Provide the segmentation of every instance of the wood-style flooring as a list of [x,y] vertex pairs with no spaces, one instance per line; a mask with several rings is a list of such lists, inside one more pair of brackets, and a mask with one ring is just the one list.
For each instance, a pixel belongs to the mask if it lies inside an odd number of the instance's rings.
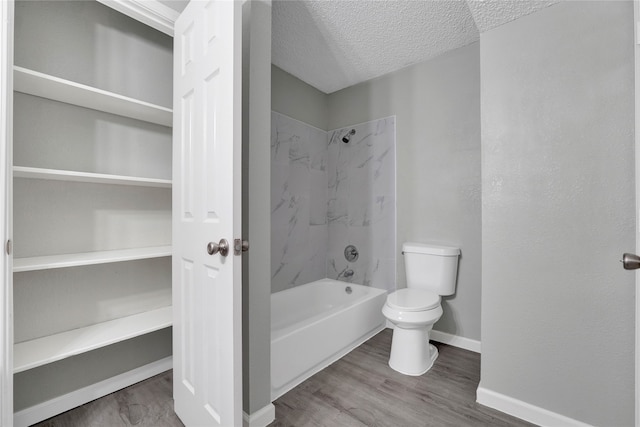
[[476,391],[480,375],[480,355],[472,352],[434,342],[440,353],[432,369],[424,375],[417,377],[403,375],[391,369],[388,365],[392,334],[391,329],[385,329],[337,362],[310,378],[275,401],[276,419],[269,427],[302,426],[378,427],[477,426],[531,426],[531,424],[475,403]]
[[[426,375],[415,377],[402,375],[388,367],[388,361],[392,332],[386,329],[335,363],[307,380],[275,401],[276,419],[269,427],[357,427],[498,426],[531,426],[531,424],[475,403],[475,395],[480,373],[480,358],[478,354],[435,342],[441,353],[433,368]],[[173,411],[172,390],[172,371],[162,374],[37,424],[38,427],[184,427]]]
[[130,426],[143,427],[184,427],[173,411],[172,384],[172,370],[161,374],[81,406],[35,425],[39,427],[126,427]]

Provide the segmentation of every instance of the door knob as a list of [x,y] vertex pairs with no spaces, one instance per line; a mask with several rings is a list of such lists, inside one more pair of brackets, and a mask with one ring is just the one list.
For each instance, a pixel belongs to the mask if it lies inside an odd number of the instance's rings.
[[247,240],[235,239],[234,242],[234,255],[241,255],[241,252],[247,252],[249,249],[249,243]]
[[624,269],[629,270],[637,269],[640,268],[640,257],[634,254],[626,253],[623,254],[623,258],[621,261],[623,264]]
[[221,256],[226,257],[229,252],[229,242],[225,239],[220,239],[219,243],[209,242],[207,246],[207,251],[209,255],[213,255],[219,252]]

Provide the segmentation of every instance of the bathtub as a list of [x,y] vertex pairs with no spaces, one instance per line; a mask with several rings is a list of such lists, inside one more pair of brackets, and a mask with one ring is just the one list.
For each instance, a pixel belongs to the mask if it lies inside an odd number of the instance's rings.
[[[327,279],[317,281],[272,294],[271,299],[271,399],[276,399],[317,372],[323,369],[349,352],[385,328],[385,319],[381,311],[386,299],[387,291],[379,289]],[[352,293],[346,292],[349,286]]]

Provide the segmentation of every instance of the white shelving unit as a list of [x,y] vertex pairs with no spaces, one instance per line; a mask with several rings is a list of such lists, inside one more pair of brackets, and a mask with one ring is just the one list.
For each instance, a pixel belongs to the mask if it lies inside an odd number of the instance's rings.
[[14,345],[14,374],[30,369],[83,353],[171,326],[172,322],[172,306],[158,309],[80,328],[20,343]]
[[[35,423],[80,404],[74,393],[90,394],[94,399],[109,390],[141,381],[140,374],[123,379],[130,372],[158,372],[147,367],[171,359],[170,329],[172,322],[170,258],[172,254],[170,224],[172,182],[170,176],[172,109],[134,97],[170,104],[172,41],[164,35],[153,34],[129,20],[114,15],[112,10],[98,3],[58,4],[43,2],[23,2],[16,10],[16,63],[13,68],[13,90],[19,93],[14,123],[14,157],[13,173],[14,307],[14,332],[13,367],[15,407],[20,419]],[[94,35],[78,18],[114,29],[113,39],[91,39]],[[107,90],[62,78],[57,75],[92,83]],[[31,393],[35,382],[41,393]],[[70,47],[69,37],[80,41]],[[91,369],[91,378],[82,375]],[[48,382],[40,384],[40,376]]]
[[106,251],[101,251],[82,253],[57,255],[22,258],[15,258],[13,272],[19,272],[34,271],[52,269],[93,265],[164,257],[171,256],[172,252],[172,246],[140,248]]
[[[17,373],[161,329],[171,326],[171,306],[129,316],[20,343],[14,346],[14,373]],[[14,90],[23,93],[165,126],[172,126],[172,113],[170,109],[20,67],[14,66]],[[94,265],[157,258],[171,256],[171,246],[149,247],[18,258],[14,259],[14,273]],[[13,166],[13,178],[49,180],[86,183],[163,188],[171,188],[171,180],[30,167],[26,166]]]
[[103,174],[84,172],[49,169],[38,168],[18,166],[13,166],[14,178],[41,179],[63,181],[105,184],[124,185],[166,188],[171,188],[171,180],[127,176]]
[[78,83],[56,77],[14,65],[14,90],[23,93],[100,111],[170,127],[172,126],[172,109],[156,105]]

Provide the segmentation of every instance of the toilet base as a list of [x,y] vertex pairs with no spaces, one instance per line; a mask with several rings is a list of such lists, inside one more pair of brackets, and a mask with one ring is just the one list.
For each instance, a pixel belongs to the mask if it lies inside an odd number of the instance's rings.
[[419,376],[424,374],[430,370],[438,356],[438,351],[436,347],[429,343],[429,333],[431,328],[404,329],[396,327],[393,332],[391,351],[389,362],[389,366],[396,371],[405,375],[415,376]]

